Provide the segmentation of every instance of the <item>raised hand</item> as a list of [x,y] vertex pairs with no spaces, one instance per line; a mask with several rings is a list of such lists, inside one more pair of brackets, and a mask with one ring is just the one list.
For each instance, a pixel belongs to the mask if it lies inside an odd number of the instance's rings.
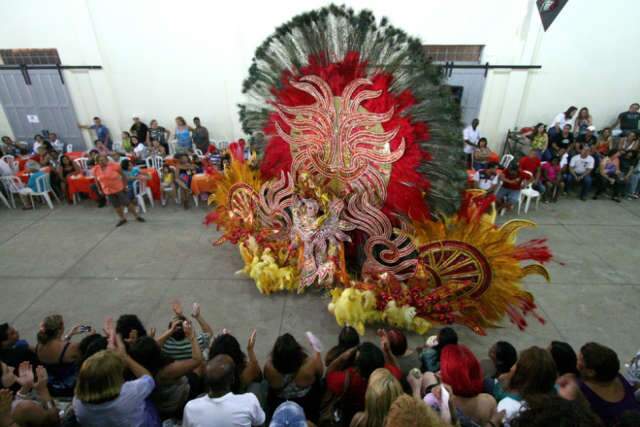
[[81,331],[82,325],[75,325],[71,330],[68,335],[69,336],[73,336],[81,333]]
[[257,333],[255,329],[254,329],[250,335],[248,342],[247,347],[248,352],[253,352],[256,340],[256,335]]
[[148,334],[151,338],[155,338],[157,332],[155,327],[151,327],[149,330]]
[[183,316],[183,310],[182,305],[180,300],[176,298],[171,303],[172,309],[176,316]]
[[23,389],[32,390],[34,383],[34,376],[31,364],[25,361],[20,364],[18,369],[19,375],[17,381]]
[[200,308],[201,310],[200,304],[196,303],[194,303],[192,307],[192,312],[191,316],[194,318],[196,318],[200,316]]
[[38,391],[43,391],[47,389],[48,381],[48,373],[44,367],[40,365],[36,367],[36,370],[37,380],[34,385],[34,388]]
[[109,316],[107,316],[104,321],[103,326],[103,332],[108,339],[112,334],[113,334],[115,330],[113,317]]

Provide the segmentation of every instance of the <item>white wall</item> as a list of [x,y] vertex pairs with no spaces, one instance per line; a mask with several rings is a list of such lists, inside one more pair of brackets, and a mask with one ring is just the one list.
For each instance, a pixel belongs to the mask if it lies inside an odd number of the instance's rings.
[[[277,26],[299,13],[328,4],[318,0],[286,0],[274,2],[239,0],[224,3],[202,0],[184,0],[177,2],[150,0],[67,0],[60,2],[37,0],[0,0],[4,13],[0,34],[0,48],[57,48],[64,64],[73,65],[103,65],[103,71],[64,72],[79,121],[86,122],[98,114],[114,133],[129,128],[132,114],[138,114],[146,121],[156,117],[162,125],[173,128],[173,119],[180,114],[189,120],[195,115],[200,116],[215,140],[230,140],[241,136],[236,104],[243,102],[241,87],[255,49]],[[638,92],[640,82],[630,70],[638,69],[638,56],[629,41],[637,38],[638,28],[628,25],[639,15],[640,3],[634,0],[582,0],[569,2],[549,31],[543,35],[533,0],[395,0],[351,0],[345,2],[355,9],[368,8],[378,17],[387,16],[393,24],[431,44],[485,44],[483,61],[506,64],[542,64],[543,71],[491,71],[487,79],[480,116],[481,130],[497,148],[507,128],[551,119],[553,114],[571,104],[591,106],[597,124],[604,119],[608,120],[632,101],[629,94]],[[9,133],[8,125],[0,111],[0,134]],[[624,14],[610,3],[624,4]]]

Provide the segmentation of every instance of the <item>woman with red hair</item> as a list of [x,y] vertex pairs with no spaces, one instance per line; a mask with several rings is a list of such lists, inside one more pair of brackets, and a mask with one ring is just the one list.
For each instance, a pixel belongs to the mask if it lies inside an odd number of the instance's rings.
[[441,353],[440,362],[441,368],[440,375],[443,383],[449,385],[452,390],[452,397],[455,407],[461,411],[464,416],[481,425],[486,425],[495,414],[497,405],[495,400],[490,394],[482,393],[483,387],[483,374],[478,360],[466,346],[456,344],[446,346]]

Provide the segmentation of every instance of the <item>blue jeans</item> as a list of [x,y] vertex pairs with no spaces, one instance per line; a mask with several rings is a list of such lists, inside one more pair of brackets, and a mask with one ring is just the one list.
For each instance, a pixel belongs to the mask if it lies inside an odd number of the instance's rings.
[[630,176],[629,181],[627,185],[627,195],[631,195],[637,193],[640,189],[638,185],[640,182],[640,173],[635,173]]
[[[588,193],[591,189],[592,183],[592,179],[591,175],[585,175],[580,182],[581,186],[580,195],[581,198],[586,198]],[[564,173],[565,188],[568,190],[571,185],[575,182],[578,182],[574,176],[570,173]]]

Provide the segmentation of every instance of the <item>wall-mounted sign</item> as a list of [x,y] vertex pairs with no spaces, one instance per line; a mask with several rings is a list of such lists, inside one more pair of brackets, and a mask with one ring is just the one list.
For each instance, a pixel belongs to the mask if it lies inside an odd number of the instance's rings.
[[27,119],[29,123],[33,123],[35,124],[40,123],[39,118],[37,115],[29,115],[28,113],[27,118]]

